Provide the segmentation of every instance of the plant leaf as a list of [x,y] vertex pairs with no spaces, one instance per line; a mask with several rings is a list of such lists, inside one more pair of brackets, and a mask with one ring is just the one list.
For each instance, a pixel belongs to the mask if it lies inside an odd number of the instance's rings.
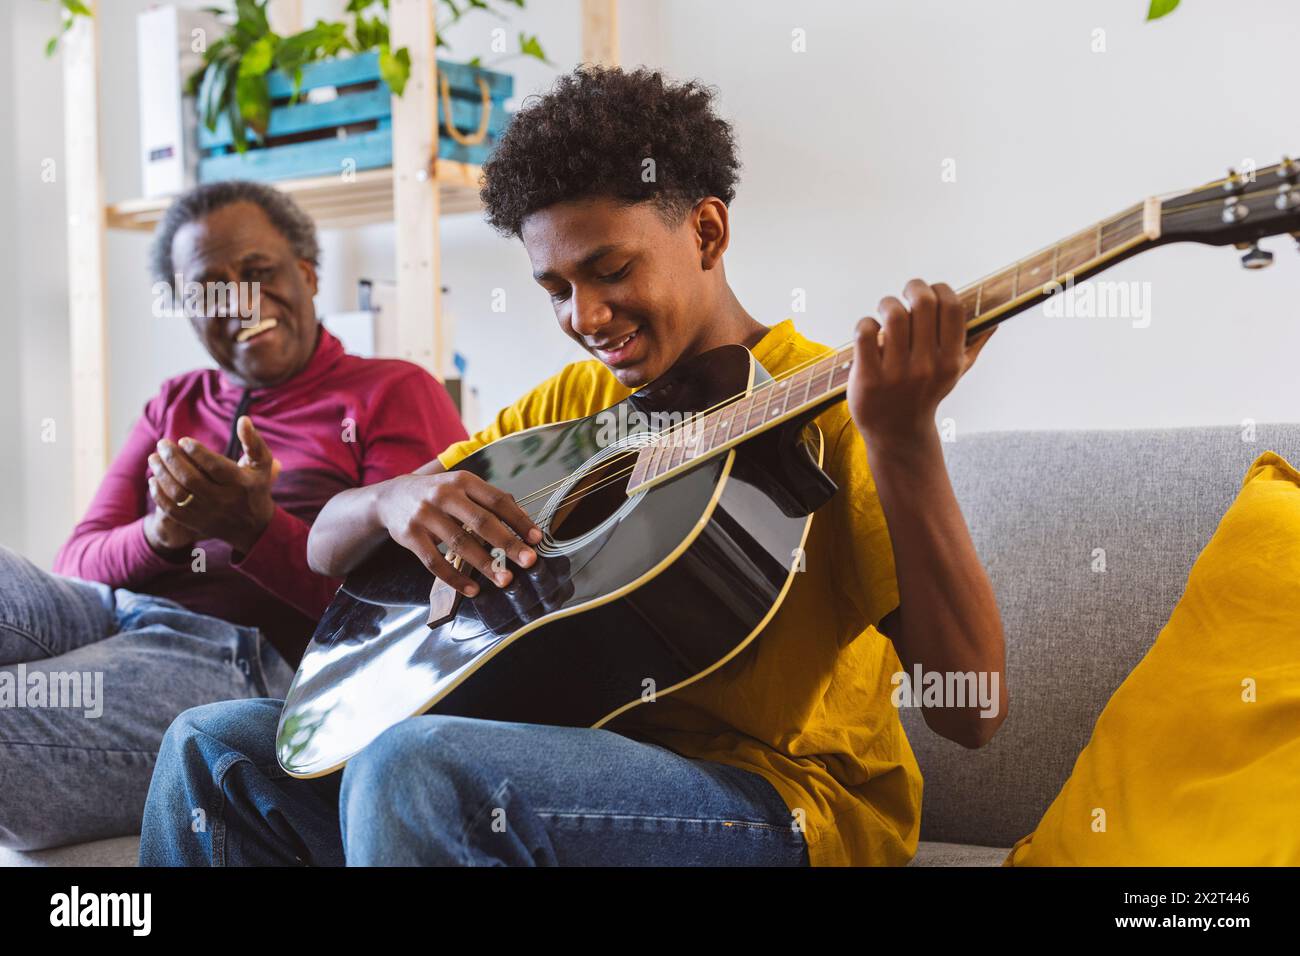
[[371,23],[372,22],[363,17],[358,17],[355,26],[355,32],[357,47],[362,50],[367,50],[378,44],[372,32]]
[[266,10],[268,0],[235,0],[236,11],[239,19],[247,22],[248,27],[256,31],[259,36],[269,31],[269,22]]
[[218,118],[225,105],[225,94],[232,63],[223,59],[209,64],[202,75],[198,95],[198,106],[199,114],[208,130],[215,132]]
[[519,35],[520,53],[525,55],[532,56],[543,62],[548,62],[536,35],[528,36],[521,32]]
[[1178,7],[1180,0],[1150,0],[1150,4],[1146,20],[1149,22],[1165,16]]
[[409,51],[404,47],[392,52],[388,45],[384,44],[379,47],[379,67],[381,76],[391,89],[394,95],[401,96],[403,92],[410,73],[410,60]]
[[92,11],[86,7],[82,0],[62,0],[62,5],[71,15],[76,16],[93,17]]
[[240,79],[264,76],[270,70],[275,58],[276,49],[279,39],[274,33],[268,33],[252,44],[244,53],[240,61],[239,72]]
[[56,35],[48,40],[45,47],[45,56],[48,58],[54,55],[58,48],[60,37]]
[[232,98],[225,103],[225,111],[228,117],[232,136],[232,142],[237,152],[242,154],[247,151],[247,130],[237,101]]
[[236,85],[236,100],[239,110],[247,124],[257,135],[259,139],[263,137],[268,127],[270,115],[270,97],[265,75],[239,75]]

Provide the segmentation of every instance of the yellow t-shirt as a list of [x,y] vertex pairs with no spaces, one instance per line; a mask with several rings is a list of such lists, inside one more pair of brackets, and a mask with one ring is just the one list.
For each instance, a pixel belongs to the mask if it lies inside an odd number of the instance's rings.
[[[792,825],[802,825],[813,865],[903,865],[916,853],[923,780],[891,698],[891,675],[903,670],[892,644],[874,626],[899,603],[892,548],[862,441],[843,401],[816,417],[825,439],[823,467],[840,488],[815,514],[805,545],[806,569],[796,574],[781,607],[747,649],[699,681],[624,712],[604,727],[656,743],[687,757],[740,767],[768,778],[792,811]],[[496,416],[495,422],[466,440],[449,446],[437,457],[446,468],[510,431],[592,415],[632,394],[600,361],[588,360],[572,363]],[[773,376],[832,350],[802,337],[788,318],[771,329],[752,352]]]

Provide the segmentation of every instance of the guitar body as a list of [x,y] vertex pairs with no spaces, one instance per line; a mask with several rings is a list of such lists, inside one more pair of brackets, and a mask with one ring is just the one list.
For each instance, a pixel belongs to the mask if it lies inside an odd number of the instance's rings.
[[292,776],[311,777],[333,772],[388,727],[410,716],[428,712],[543,724],[599,727],[641,702],[648,689],[663,695],[698,680],[744,650],[779,606],[791,582],[816,507],[837,490],[821,469],[822,435],[810,421],[818,407],[653,487],[627,496],[627,450],[647,443],[658,421],[672,424],[771,380],[747,349],[733,344],[698,356],[599,415],[510,434],[457,464],[523,501],[545,535],[533,568],[513,570],[512,584],[502,589],[465,565],[480,588],[475,598],[459,596],[437,621],[430,622],[430,590],[435,580],[415,556],[390,540],[347,579],[319,624],[287,696],[276,739],[279,762]]

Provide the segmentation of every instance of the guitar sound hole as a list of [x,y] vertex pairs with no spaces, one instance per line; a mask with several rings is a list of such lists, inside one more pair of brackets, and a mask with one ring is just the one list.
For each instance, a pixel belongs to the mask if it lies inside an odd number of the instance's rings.
[[568,491],[549,523],[550,535],[559,543],[579,538],[597,528],[627,502],[626,490],[631,468],[623,455],[595,467],[585,475]]

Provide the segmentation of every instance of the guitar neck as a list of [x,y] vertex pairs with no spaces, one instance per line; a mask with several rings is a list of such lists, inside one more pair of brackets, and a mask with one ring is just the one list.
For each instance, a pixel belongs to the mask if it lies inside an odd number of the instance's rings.
[[1097,223],[959,290],[958,294],[965,312],[968,341],[1011,316],[1026,310],[1073,280],[1078,280],[1110,266],[1136,252],[1155,244],[1161,235],[1160,200],[1152,198],[1125,210],[1117,216]]
[[[667,480],[693,466],[783,422],[838,399],[846,391],[855,345],[849,342],[802,369],[767,382],[721,407],[697,414],[683,424],[664,431],[654,443],[641,448],[627,486],[629,495]],[[1151,198],[1109,219],[1097,223],[957,291],[963,308],[968,341],[1066,286],[1073,279],[1085,278],[1157,242],[1161,234],[1160,201]]]

